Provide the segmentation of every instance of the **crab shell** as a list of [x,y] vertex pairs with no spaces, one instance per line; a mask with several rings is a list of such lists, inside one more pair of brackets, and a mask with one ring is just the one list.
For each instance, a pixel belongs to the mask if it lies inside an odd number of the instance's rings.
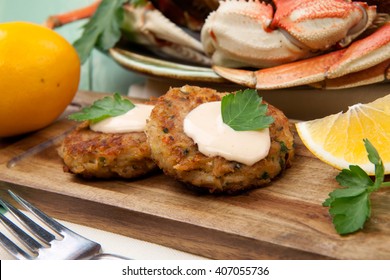
[[128,4],[123,6],[124,12],[124,20],[121,27],[123,31],[123,36],[125,36],[132,42],[143,45],[155,53],[203,65],[210,65],[210,59],[204,54],[201,42],[190,35],[173,23],[151,4],[144,6],[136,6]]
[[365,3],[340,0],[274,0],[276,12],[271,5],[257,0],[227,0],[220,2],[219,8],[209,15],[201,31],[201,40],[206,54],[210,56],[213,64],[229,67],[240,67],[249,66],[259,68],[270,67],[314,56],[337,45],[344,47],[368,28],[376,17],[376,6],[369,6]]
[[210,13],[218,8],[219,2],[218,0],[155,0],[149,1],[165,16],[170,20],[179,26],[188,28],[195,31],[200,31],[203,25],[205,20]]

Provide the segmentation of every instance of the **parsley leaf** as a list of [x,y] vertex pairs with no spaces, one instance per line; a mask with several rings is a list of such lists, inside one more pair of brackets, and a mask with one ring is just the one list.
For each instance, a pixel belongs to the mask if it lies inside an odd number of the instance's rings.
[[143,6],[147,4],[148,2],[148,0],[132,0],[130,1],[135,7],[139,6]]
[[258,95],[256,90],[251,89],[247,89],[243,91],[237,91],[236,93],[227,95],[222,98],[221,110],[223,122],[232,128],[237,131],[241,131],[260,130],[268,127],[274,120],[272,116],[267,116],[266,113],[268,108],[268,104],[262,104],[262,98]]
[[148,0],[102,0],[93,16],[90,19],[84,26],[83,32],[80,38],[76,40],[73,44],[79,55],[82,64],[85,62],[94,48],[96,48],[105,51],[112,47],[120,40],[122,32],[121,28],[124,21],[125,14],[122,6],[127,3],[129,3],[135,6],[143,6],[147,4]]
[[83,28],[84,28],[83,32],[80,38],[76,40],[73,44],[77,51],[80,57],[81,63],[86,61],[94,47],[96,47],[104,51],[107,50],[116,44],[119,40],[121,36],[121,32],[120,28],[124,18],[124,12],[122,5],[129,0],[103,0],[98,7],[94,14]]
[[337,232],[341,235],[343,235],[355,232],[363,228],[366,221],[370,218],[371,212],[371,206],[370,197],[371,193],[377,190],[382,186],[388,186],[388,184],[384,182],[384,167],[381,159],[375,147],[370,143],[368,139],[363,139],[364,143],[370,162],[375,165],[375,181],[373,181],[367,173],[363,169],[356,165],[350,165],[348,169],[343,169],[336,177],[336,179],[343,188],[337,189],[330,193],[328,198],[324,201],[323,206],[329,207],[329,212],[332,217],[333,223]]
[[81,112],[77,112],[69,115],[69,119],[77,121],[84,121],[89,120],[93,122],[97,122],[109,117],[113,117],[118,116],[124,114],[134,108],[135,106],[131,101],[127,99],[122,97],[119,93],[114,93],[113,97],[107,96],[94,102],[91,106],[83,108]]

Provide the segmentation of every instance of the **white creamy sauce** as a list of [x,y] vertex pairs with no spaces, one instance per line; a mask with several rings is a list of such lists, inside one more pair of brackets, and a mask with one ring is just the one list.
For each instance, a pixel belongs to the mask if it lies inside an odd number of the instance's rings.
[[140,132],[144,131],[146,123],[154,106],[150,105],[138,104],[133,108],[126,113],[115,117],[110,117],[99,122],[90,125],[90,129],[94,131],[106,133],[119,133]]
[[221,156],[228,160],[240,162],[249,166],[264,158],[268,155],[271,143],[270,136],[268,128],[257,131],[235,131],[223,122],[221,112],[221,102],[204,103],[192,110],[184,119],[184,131],[187,136],[191,137],[198,146],[200,152],[207,156]]

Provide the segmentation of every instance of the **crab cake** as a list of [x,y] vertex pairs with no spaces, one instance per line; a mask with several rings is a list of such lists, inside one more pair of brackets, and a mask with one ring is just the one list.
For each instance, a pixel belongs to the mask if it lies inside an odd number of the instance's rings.
[[247,165],[236,161],[228,160],[220,156],[206,156],[199,151],[198,146],[184,131],[184,119],[191,111],[202,103],[220,101],[226,93],[220,93],[212,89],[187,86],[179,88],[172,88],[164,95],[159,98],[151,114],[145,130],[151,150],[152,157],[165,174],[196,188],[205,189],[212,193],[233,193],[262,186],[268,183],[289,166],[294,155],[293,142],[293,135],[289,127],[288,119],[281,111],[268,104],[267,115],[273,116],[274,122],[269,126],[270,148],[267,156],[251,165]]
[[150,148],[146,140],[146,136],[144,132],[117,133],[109,133],[97,132],[89,129],[89,122],[87,121],[80,125],[65,138],[58,151],[64,162],[64,171],[80,175],[87,178],[113,178],[117,177],[126,178],[135,178],[146,174],[158,168],[151,158]]

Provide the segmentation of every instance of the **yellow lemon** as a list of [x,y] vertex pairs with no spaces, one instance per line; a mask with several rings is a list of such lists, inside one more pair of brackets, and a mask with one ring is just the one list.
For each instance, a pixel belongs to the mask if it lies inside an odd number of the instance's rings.
[[343,113],[342,112],[319,119],[308,121],[300,122],[296,124],[297,131],[305,146],[315,155],[321,160],[336,168],[340,169],[347,168],[351,165],[358,165],[370,175],[375,175],[374,165],[369,162],[364,145],[363,139],[367,138],[374,146],[377,150],[384,163],[386,174],[390,174],[390,94],[369,103],[350,106],[347,112]]
[[72,100],[78,88],[80,77],[80,62],[77,52],[70,43],[55,31],[37,24],[24,22],[9,22],[0,24],[0,137],[5,137],[17,135],[41,129],[56,120]]

